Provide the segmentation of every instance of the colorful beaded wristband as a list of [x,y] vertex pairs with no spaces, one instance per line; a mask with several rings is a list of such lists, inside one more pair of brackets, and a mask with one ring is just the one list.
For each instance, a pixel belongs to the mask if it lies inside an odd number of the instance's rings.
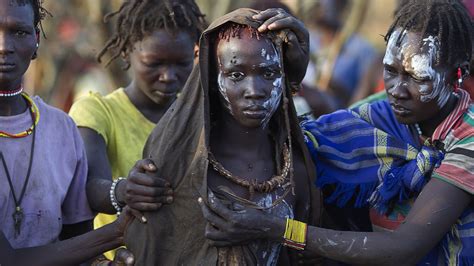
[[113,181],[110,189],[109,194],[112,206],[114,207],[117,212],[117,215],[120,215],[123,205],[121,205],[118,201],[116,197],[116,188],[119,182],[126,179],[127,178],[122,177],[118,177],[117,179]]
[[286,227],[284,235],[284,240],[283,244],[286,246],[299,250],[304,250],[306,245],[307,225],[308,224],[291,219],[287,219],[286,223]]

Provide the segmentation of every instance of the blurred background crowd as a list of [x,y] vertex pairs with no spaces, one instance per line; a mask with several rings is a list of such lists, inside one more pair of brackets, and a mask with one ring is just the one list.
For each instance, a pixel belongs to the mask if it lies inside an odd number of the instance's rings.
[[[258,9],[265,9],[269,7],[278,7],[286,9],[304,22],[310,33],[310,42],[311,58],[302,89],[295,97],[299,114],[310,113],[315,117],[349,105],[354,102],[383,89],[382,73],[383,69],[382,60],[385,47],[383,36],[392,21],[394,12],[399,6],[404,4],[404,0],[239,0],[196,0],[208,22],[236,8],[243,7],[252,7]],[[43,22],[45,37],[41,41],[38,59],[33,61],[27,73],[24,87],[31,93],[40,95],[46,102],[67,112],[74,101],[89,91],[97,91],[104,95],[119,87],[125,87],[131,77],[123,71],[120,62],[115,62],[107,67],[96,62],[96,54],[104,45],[113,30],[112,23],[103,24],[103,15],[118,9],[123,0],[45,0],[45,7],[52,15]],[[473,15],[474,0],[465,0],[466,5]]]

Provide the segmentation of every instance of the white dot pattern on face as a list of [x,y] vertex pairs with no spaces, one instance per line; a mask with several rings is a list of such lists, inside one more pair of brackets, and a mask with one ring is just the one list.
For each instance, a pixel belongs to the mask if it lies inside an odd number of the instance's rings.
[[[427,53],[423,53],[415,54],[409,57],[404,56],[402,63],[405,69],[409,69],[413,70],[414,74],[419,77],[424,77],[428,76],[433,82],[433,87],[431,88],[427,85],[420,85],[420,101],[424,102],[428,102],[435,99],[437,100],[437,104],[440,108],[444,106],[449,98],[451,92],[444,86],[445,76],[433,69],[433,62],[435,62],[439,52],[439,42],[437,36],[429,36],[422,40],[422,47],[428,46],[428,50]],[[402,41],[401,48],[394,49],[397,40],[401,31],[396,29],[388,41],[386,53],[382,62],[389,65],[393,64],[395,57],[400,60],[407,52],[412,45]],[[394,50],[398,51],[396,55],[391,52]],[[406,30],[401,34],[406,35]]]
[[[282,77],[274,79],[273,86],[270,96],[270,98],[263,103],[263,107],[268,111],[264,118],[261,122],[261,127],[265,128],[278,107],[281,99],[282,93]],[[219,91],[221,95],[225,101],[225,106],[229,111],[232,116],[233,114],[232,109],[230,103],[227,93],[227,88],[224,83],[224,74],[219,68],[218,79],[218,85]],[[273,43],[271,43],[274,52],[273,56],[264,49],[261,50],[261,56],[265,59],[269,61],[277,62],[280,69],[281,69],[281,61],[277,50]],[[218,57],[218,65],[221,66],[220,60]]]

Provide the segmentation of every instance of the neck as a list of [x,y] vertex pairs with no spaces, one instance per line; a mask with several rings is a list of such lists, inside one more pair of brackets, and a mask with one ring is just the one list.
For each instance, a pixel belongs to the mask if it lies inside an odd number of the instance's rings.
[[429,120],[422,122],[418,123],[422,131],[423,135],[431,137],[436,129],[450,114],[455,108],[457,104],[458,98],[453,95],[448,99],[447,103],[441,108],[441,109],[435,117]]
[[126,94],[129,98],[132,103],[147,119],[155,123],[157,123],[162,116],[174,101],[174,99],[160,103],[157,103],[153,101],[137,87],[136,83],[133,80],[124,90]]
[[238,153],[248,151],[252,151],[259,155],[263,155],[269,151],[272,144],[269,135],[269,128],[263,129],[261,127],[253,128],[245,127],[241,125],[229,114],[225,113],[215,126],[212,128],[211,146],[226,147],[225,150],[230,151],[233,153]]
[[4,97],[0,97],[0,116],[11,116],[20,114],[26,111],[26,110],[28,106],[24,100],[22,95],[15,95],[17,96]]

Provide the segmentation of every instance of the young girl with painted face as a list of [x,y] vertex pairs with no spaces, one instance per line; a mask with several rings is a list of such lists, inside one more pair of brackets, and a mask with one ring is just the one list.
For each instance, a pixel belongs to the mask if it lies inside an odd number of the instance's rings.
[[348,263],[383,265],[472,265],[474,261],[474,209],[473,205],[474,183],[474,119],[474,108],[467,92],[462,89],[462,79],[468,74],[472,51],[473,26],[470,16],[460,1],[436,0],[432,1],[411,1],[400,10],[386,36],[387,48],[384,60],[384,78],[388,100],[362,105],[356,109],[340,111],[303,124],[308,144],[318,172],[318,185],[322,187],[331,186],[336,187],[326,200],[343,206],[350,203],[360,207],[368,203],[372,206],[371,218],[376,232],[343,232],[308,226],[297,221],[277,217],[253,209],[230,210],[217,200],[202,208],[209,213],[208,221],[219,221],[220,229],[228,234],[208,236],[213,240],[219,242],[229,234],[243,232],[249,228],[261,229],[264,236],[304,250],[307,256],[320,255]]
[[135,256],[139,265],[274,265],[278,262],[289,263],[288,251],[278,243],[264,239],[259,231],[247,230],[245,234],[233,234],[218,242],[207,241],[206,236],[218,234],[219,221],[208,223],[195,199],[199,194],[206,202],[219,198],[235,210],[247,206],[281,217],[293,217],[308,222],[312,220],[307,210],[311,208],[311,181],[308,176],[314,176],[314,169],[305,146],[292,103],[290,81],[301,81],[303,74],[285,63],[291,60],[294,66],[307,65],[307,41],[308,35],[301,22],[290,16],[281,9],[270,9],[260,13],[250,9],[238,9],[215,21],[203,34],[200,41],[199,64],[194,69],[175,105],[164,116],[152,133],[145,147],[144,156],[152,159],[159,170],[160,175],[167,178],[174,190],[174,202],[164,206],[157,212],[145,214],[149,223],[134,222],[126,234],[126,245]]
[[[94,221],[95,229],[115,220],[122,207],[127,205],[135,210],[144,211],[156,210],[164,203],[171,203],[173,197],[167,181],[157,177],[149,177],[139,172],[152,171],[156,169],[147,161],[138,162],[139,171],[128,172],[141,157],[145,142],[153,128],[177,97],[192,69],[196,56],[198,39],[206,24],[204,17],[193,0],[148,0],[144,1],[132,0],[123,2],[119,10],[106,16],[106,20],[116,16],[115,33],[99,54],[99,62],[108,52],[112,53],[109,62],[119,57],[124,59],[133,76],[131,83],[126,88],[120,88],[106,96],[92,93],[76,102],[69,113],[77,124],[85,145],[89,164],[87,194],[92,208],[100,213]],[[108,254],[110,260],[113,254]]]

